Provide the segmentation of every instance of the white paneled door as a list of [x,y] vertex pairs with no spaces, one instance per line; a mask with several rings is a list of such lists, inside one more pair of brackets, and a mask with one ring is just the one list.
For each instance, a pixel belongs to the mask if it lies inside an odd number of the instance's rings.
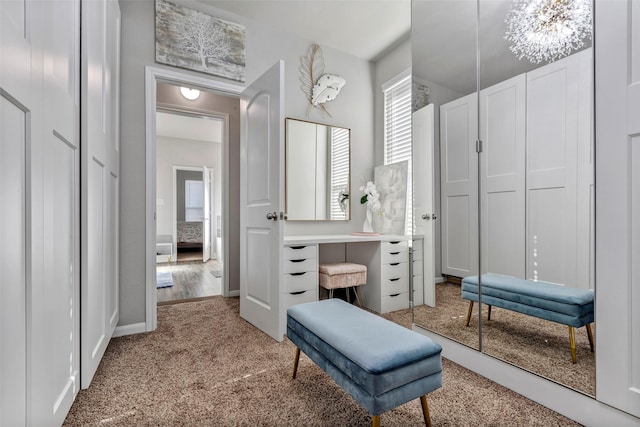
[[118,126],[120,23],[119,5],[116,0],[95,1],[87,0],[82,3],[83,70],[82,117],[83,170],[82,175],[82,252],[84,256],[82,262],[82,335],[81,343],[82,367],[81,376],[83,389],[88,387],[117,324],[119,315],[118,274],[119,131]]
[[596,209],[597,220],[596,227],[596,291],[597,295],[596,310],[596,399],[640,417],[640,334],[638,328],[640,324],[640,0],[621,1],[596,1],[596,98],[598,102],[596,112],[596,156],[597,160],[596,179],[597,190]]
[[[423,240],[417,240],[418,245],[421,241],[423,245],[422,252],[423,274],[415,276],[414,286],[423,286],[423,291],[417,294],[423,294],[423,301],[413,302],[417,304],[425,304],[432,307],[436,305],[435,286],[435,232],[437,216],[434,204],[434,170],[435,116],[434,105],[430,104],[413,113],[412,120],[413,143],[412,144],[414,200],[415,228],[414,233],[423,237]],[[423,283],[417,283],[421,277]]]
[[241,97],[241,177],[240,304],[240,316],[279,342],[284,338],[279,331],[280,287],[281,265],[283,246],[283,224],[282,220],[284,184],[284,63],[280,61],[247,87]]
[[212,178],[211,170],[205,166],[202,167],[203,187],[203,258],[203,262],[208,261],[211,257],[211,215],[212,199],[211,184]]
[[524,278],[525,274],[525,139],[526,75],[522,74],[480,91],[480,125],[483,150],[481,155],[482,227],[482,273],[500,274]]
[[478,165],[476,149],[477,131],[477,97],[475,93],[440,106],[440,135],[442,238],[442,274],[463,277],[477,273],[478,243],[478,222],[477,218],[478,202]]
[[80,302],[79,297],[79,187],[80,165],[79,147],[80,39],[80,0],[45,2],[11,0],[0,2],[0,239],[0,338],[0,425],[61,425],[79,389]]

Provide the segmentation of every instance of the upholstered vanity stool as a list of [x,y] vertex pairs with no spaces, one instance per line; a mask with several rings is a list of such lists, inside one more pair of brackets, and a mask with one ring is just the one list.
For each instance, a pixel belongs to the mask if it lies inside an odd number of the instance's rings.
[[347,298],[347,302],[350,302],[348,288],[352,288],[354,292],[356,301],[361,307],[361,304],[357,291],[357,287],[366,284],[367,272],[367,266],[353,263],[333,263],[329,264],[319,264],[319,285],[323,288],[327,289],[329,294],[329,298],[333,298],[333,289],[339,289],[346,288]]

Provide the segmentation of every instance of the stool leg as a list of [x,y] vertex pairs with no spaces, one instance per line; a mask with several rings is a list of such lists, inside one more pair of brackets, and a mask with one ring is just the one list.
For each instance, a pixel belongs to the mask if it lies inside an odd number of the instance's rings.
[[333,289],[329,289],[329,297],[330,299],[333,298]]
[[294,362],[292,375],[292,379],[295,379],[296,377],[297,369],[300,356],[300,348],[296,346],[296,350]]
[[593,335],[591,327],[591,324],[587,324],[586,327],[588,337],[590,345],[591,351],[592,352],[594,352],[594,342]]
[[491,320],[491,311],[492,307],[490,304],[488,307],[488,320]]
[[576,348],[575,335],[574,329],[572,326],[568,326],[569,330],[570,346],[571,350],[572,362],[574,364],[578,363],[577,362]]
[[469,326],[471,316],[474,302],[470,300],[469,305],[468,312],[467,314],[465,326]]
[[423,414],[424,419],[427,427],[431,427],[432,426],[430,416],[429,410],[426,398],[426,395],[422,395],[420,398]]
[[349,303],[351,302],[350,299],[349,287],[344,288],[345,290],[346,297],[346,301]]
[[354,294],[355,296],[355,300],[360,308],[361,307],[362,307],[361,301],[360,301],[357,289],[357,287],[353,287]]
[[380,415],[374,415],[372,418],[372,427],[380,427]]

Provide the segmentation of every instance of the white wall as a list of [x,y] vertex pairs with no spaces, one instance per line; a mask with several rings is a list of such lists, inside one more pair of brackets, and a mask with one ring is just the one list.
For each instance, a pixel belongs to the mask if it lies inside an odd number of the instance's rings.
[[[122,140],[121,185],[121,257],[120,326],[145,322],[145,167],[145,113],[144,74],[145,66],[172,68],[155,62],[154,5],[153,0],[120,0],[122,16],[122,43],[121,136]],[[374,164],[373,71],[370,63],[333,49],[323,47],[325,72],[338,74],[345,78],[347,83],[338,98],[327,106],[333,117],[322,117],[317,110],[306,118],[307,100],[299,85],[299,62],[311,42],[254,22],[230,13],[191,2],[189,7],[199,7],[217,16],[246,26],[246,80],[249,84],[280,59],[284,59],[286,66],[285,86],[286,102],[285,113],[287,117],[300,118],[350,128],[352,137],[352,190],[358,190],[361,176],[372,177]],[[289,234],[330,233],[347,233],[360,228],[364,218],[364,210],[353,209],[351,222],[288,222],[284,230]],[[202,75],[188,70],[179,70],[187,74]],[[230,164],[230,171],[237,170],[239,165]],[[230,289],[238,289],[238,283],[230,283]],[[237,216],[238,212],[231,210],[230,214]],[[212,76],[211,80],[223,80]]]
[[221,179],[221,143],[216,143],[157,136],[157,161],[156,165],[157,199],[158,204],[156,209],[157,217],[156,227],[157,235],[171,235],[173,231],[173,214],[174,210],[173,199],[173,166],[207,167],[213,169],[216,182],[218,186],[216,189],[217,193],[214,205],[220,215],[220,201],[219,183]]

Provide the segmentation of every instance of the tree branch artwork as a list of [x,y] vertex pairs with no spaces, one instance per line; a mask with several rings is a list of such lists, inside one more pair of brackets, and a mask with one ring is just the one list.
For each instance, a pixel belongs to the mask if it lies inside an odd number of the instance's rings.
[[199,10],[193,9],[165,0],[156,0],[156,61],[162,63],[207,73],[244,82],[245,56],[245,27],[241,25],[212,16]]
[[312,108],[317,108],[330,117],[332,117],[325,104],[326,103],[335,99],[346,82],[342,77],[331,74],[324,74],[324,58],[319,44],[313,43],[309,47],[305,56],[301,57],[300,62],[300,74],[301,89],[305,94],[309,103],[306,114],[308,117]]

